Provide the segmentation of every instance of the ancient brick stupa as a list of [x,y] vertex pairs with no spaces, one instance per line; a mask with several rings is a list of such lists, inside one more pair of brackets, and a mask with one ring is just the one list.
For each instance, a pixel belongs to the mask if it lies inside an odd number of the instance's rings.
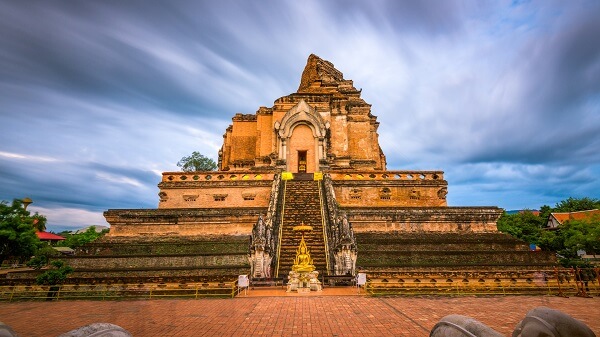
[[[186,279],[234,279],[239,274],[249,274],[253,278],[285,277],[292,268],[302,234],[291,230],[302,223],[314,228],[305,234],[305,240],[318,275],[355,275],[359,267],[373,278],[419,272],[448,271],[452,272],[513,270],[547,267],[555,262],[550,255],[530,253],[526,244],[497,232],[496,222],[503,211],[496,207],[449,207],[446,202],[447,184],[442,171],[389,171],[378,138],[379,122],[351,80],[346,80],[333,64],[310,54],[297,92],[276,99],[272,107],[260,107],[254,114],[237,114],[223,136],[224,142],[219,154],[219,170],[208,172],[164,172],[160,185],[158,209],[117,209],[105,211],[105,216],[111,227],[109,235],[101,242],[88,247],[88,254],[111,261],[95,262],[95,258],[73,258],[69,261],[76,269],[75,275],[90,277],[100,270],[113,277],[142,275]],[[103,263],[112,267],[103,269]]]

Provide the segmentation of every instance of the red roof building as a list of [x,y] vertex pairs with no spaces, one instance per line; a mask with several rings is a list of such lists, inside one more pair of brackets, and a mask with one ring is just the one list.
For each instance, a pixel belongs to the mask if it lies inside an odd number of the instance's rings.
[[53,242],[65,240],[65,238],[61,236],[51,233],[47,232],[43,232],[38,231],[36,234],[41,241],[46,241]]
[[591,219],[594,217],[600,217],[600,210],[594,209],[595,210],[590,210],[574,212],[555,212],[551,213],[548,219],[547,226],[548,229],[556,229],[560,225],[567,221],[572,220],[582,220]]

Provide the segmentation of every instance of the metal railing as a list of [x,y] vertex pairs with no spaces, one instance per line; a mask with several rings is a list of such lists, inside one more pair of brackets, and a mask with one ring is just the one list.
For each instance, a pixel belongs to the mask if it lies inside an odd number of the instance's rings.
[[237,281],[232,282],[214,283],[176,284],[94,284],[67,284],[52,286],[28,285],[0,286],[0,301],[59,300],[102,300],[125,299],[148,299],[171,298],[197,298],[216,297],[231,298],[235,296],[237,289]]
[[[537,295],[576,296],[585,297],[600,296],[600,282],[599,269],[561,269],[532,271],[532,277],[522,278],[503,277],[489,278],[448,278],[430,277],[395,279],[378,278],[374,279],[368,277],[365,289],[368,294],[375,296],[408,295],[448,295],[452,296],[467,295]],[[582,277],[582,272],[587,272],[589,276]]]

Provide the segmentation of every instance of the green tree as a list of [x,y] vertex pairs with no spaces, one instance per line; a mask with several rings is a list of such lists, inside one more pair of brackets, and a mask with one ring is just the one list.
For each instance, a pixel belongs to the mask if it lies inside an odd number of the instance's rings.
[[217,169],[217,164],[210,158],[206,157],[198,152],[194,151],[191,156],[185,156],[181,158],[181,160],[176,165],[181,168],[183,172],[206,171],[213,171]]
[[42,245],[42,247],[38,249],[34,256],[31,260],[27,262],[27,266],[32,268],[38,270],[47,265],[51,257],[54,257],[60,255],[60,253],[49,245]]
[[76,234],[68,234],[65,236],[65,240],[63,240],[57,244],[57,246],[75,248],[80,247],[88,243],[92,242],[105,235],[108,231],[108,229],[104,230],[101,232],[96,232],[95,226],[90,226],[85,232]]
[[34,228],[38,231],[42,232],[46,230],[46,225],[47,221],[45,217],[36,213],[32,216],[33,220],[32,220]]
[[564,247],[565,255],[572,256],[576,256],[577,250],[584,250],[588,253],[593,253],[600,252],[600,217],[595,217],[591,219],[581,220],[570,220],[565,222],[560,229],[560,233],[564,240]]
[[569,197],[569,198],[558,203],[556,205],[553,210],[553,212],[572,212],[588,210],[596,209],[600,209],[600,200],[586,197],[580,199]]
[[588,253],[600,253],[600,217],[583,220],[573,220],[567,221],[554,230],[544,230],[548,217],[551,212],[573,212],[600,208],[600,200],[585,197],[580,199],[570,198],[561,201],[553,208],[545,205],[540,208],[540,215],[536,217],[530,211],[517,214],[503,214],[497,224],[498,230],[530,243],[534,243],[544,250],[557,252],[560,261],[563,266],[580,266],[585,263],[577,255],[577,250],[584,250]]
[[55,296],[56,298],[60,289],[59,285],[64,283],[70,273],[74,272],[73,268],[65,264],[65,262],[61,260],[56,260],[51,262],[51,268],[47,270],[36,278],[36,283],[40,285],[50,285],[46,300],[51,301]]
[[[28,260],[36,251],[40,247],[41,243],[36,234],[36,226],[41,225],[45,226],[46,218],[38,214],[30,215],[30,212],[23,208],[21,200],[15,199],[10,206],[4,201],[0,202],[0,263],[9,258],[15,258],[22,262]],[[37,222],[34,227],[35,220]]]
[[56,260],[51,262],[52,268],[39,275],[36,279],[36,283],[40,285],[55,285],[64,283],[69,274],[73,272],[73,268],[65,264],[65,262],[61,260]]
[[541,229],[544,222],[540,217],[535,215],[530,211],[524,211],[524,212],[513,214],[503,213],[497,223],[497,227],[499,231],[503,232],[529,243],[540,244],[540,240],[542,229]]
[[540,207],[540,212],[539,217],[543,219],[544,219],[545,222],[548,218],[551,212],[553,212],[553,210],[550,206],[546,205],[544,205]]

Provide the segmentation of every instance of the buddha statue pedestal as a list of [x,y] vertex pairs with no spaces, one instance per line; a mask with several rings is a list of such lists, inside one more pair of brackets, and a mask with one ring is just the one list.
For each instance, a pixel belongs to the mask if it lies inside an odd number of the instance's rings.
[[322,291],[322,285],[318,278],[318,271],[302,272],[290,271],[288,278],[287,292],[298,292],[298,293],[314,291]]
[[[302,235],[301,241],[296,253],[296,258],[294,259],[294,263],[288,277],[287,292],[297,291],[297,293],[315,291],[321,291],[322,287],[321,283],[318,279],[318,273],[315,269],[315,267],[311,258],[309,250],[304,239],[304,235]],[[296,226],[293,230],[306,230],[311,227],[303,224],[300,226]]]

